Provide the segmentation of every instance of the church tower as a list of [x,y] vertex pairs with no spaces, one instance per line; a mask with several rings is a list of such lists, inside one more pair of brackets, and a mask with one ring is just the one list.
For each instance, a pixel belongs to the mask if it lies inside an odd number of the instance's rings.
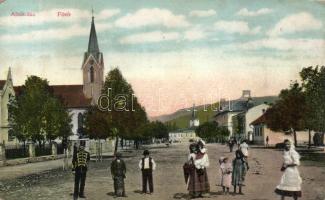
[[82,65],[83,77],[83,91],[86,97],[92,99],[92,104],[96,104],[98,99],[101,94],[101,92],[104,80],[104,65],[103,54],[99,49],[96,32],[94,20],[94,16],[92,16],[92,19],[90,32],[87,52],[84,53],[84,57]]
[[193,104],[192,113],[191,118],[189,124],[189,128],[193,128],[198,127],[200,123],[199,124],[199,120],[196,115],[197,110],[195,108],[195,104]]

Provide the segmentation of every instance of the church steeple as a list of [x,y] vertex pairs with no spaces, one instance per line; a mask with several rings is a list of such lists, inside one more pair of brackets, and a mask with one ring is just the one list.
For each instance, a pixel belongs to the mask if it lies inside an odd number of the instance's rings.
[[[97,38],[96,30],[95,28],[94,17],[92,13],[92,19],[90,33],[88,47],[88,53],[98,53],[99,51],[98,43]],[[92,12],[93,14],[93,11]]]
[[87,51],[84,53],[84,57],[82,66],[83,76],[83,90],[86,97],[92,99],[92,104],[96,104],[98,98],[101,94],[101,92],[104,80],[104,64],[103,53],[99,50],[96,31],[95,27],[93,11],[92,9],[92,18],[89,38],[88,47]]

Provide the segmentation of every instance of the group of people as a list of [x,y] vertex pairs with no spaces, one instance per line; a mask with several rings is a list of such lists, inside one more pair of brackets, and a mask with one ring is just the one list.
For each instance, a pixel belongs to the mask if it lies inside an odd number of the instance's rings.
[[[197,142],[190,144],[188,158],[183,167],[185,182],[191,198],[199,198],[210,191],[207,169],[210,164],[204,140],[200,140]],[[229,194],[230,187],[232,186],[236,195],[238,187],[238,194],[243,194],[242,188],[244,185],[246,173],[249,169],[248,160],[248,145],[244,139],[235,152],[235,157],[231,162],[231,158],[225,157],[220,157],[219,161],[220,167],[220,183],[224,194]],[[302,181],[297,167],[300,165],[300,156],[295,150],[294,144],[289,140],[284,141],[285,147],[283,157],[284,162],[280,170],[284,172],[279,185],[275,188],[275,193],[281,196],[281,200],[283,200],[287,197],[291,197],[295,200],[302,196],[301,191],[301,185]],[[73,155],[73,169],[75,173],[74,199],[85,198],[84,191],[87,169],[87,164],[90,159],[90,155],[85,149],[85,142],[81,141],[80,146]],[[150,154],[149,150],[145,150],[139,162],[139,168],[142,173],[142,194],[152,194],[154,190],[153,183],[153,172],[157,166]],[[121,153],[116,153],[114,160],[111,163],[110,170],[114,183],[114,194],[117,198],[126,196],[124,182],[126,175],[126,165],[122,158]]]
[[[244,184],[246,173],[249,169],[248,160],[248,146],[246,142],[246,140],[244,140],[239,146],[239,147],[235,152],[235,157],[232,161],[227,157],[222,157],[219,159],[221,180],[220,184],[222,187],[224,195],[225,194],[229,194],[229,190],[232,185],[234,189],[234,194],[236,194],[238,187],[238,194],[243,194],[242,190],[242,186],[244,186]],[[232,148],[230,151],[232,152]]]

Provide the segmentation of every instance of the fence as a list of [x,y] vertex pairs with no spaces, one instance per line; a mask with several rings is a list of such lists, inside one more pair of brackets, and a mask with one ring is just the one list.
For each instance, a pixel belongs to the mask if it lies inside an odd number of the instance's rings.
[[61,144],[57,144],[57,153],[58,155],[63,154],[64,154],[64,147],[62,143]]
[[52,149],[50,145],[48,144],[44,144],[46,145],[40,145],[42,146],[36,145],[35,148],[35,155],[36,157],[41,156],[51,155],[52,153]]
[[6,159],[10,159],[23,158],[29,157],[29,146],[27,145],[11,145],[9,146],[5,146],[5,155]]

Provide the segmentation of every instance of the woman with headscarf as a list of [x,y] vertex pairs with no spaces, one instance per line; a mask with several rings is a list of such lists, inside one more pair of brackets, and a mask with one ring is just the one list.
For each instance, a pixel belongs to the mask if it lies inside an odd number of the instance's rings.
[[203,197],[202,195],[210,191],[210,186],[208,180],[207,171],[206,169],[209,165],[209,161],[208,156],[206,152],[206,148],[204,147],[205,143],[203,141],[199,141],[199,142],[190,146],[191,151],[188,160],[189,172],[188,181],[187,179],[188,190],[190,194],[191,198]]
[[111,173],[114,183],[114,192],[115,196],[119,197],[123,197],[125,196],[125,192],[124,179],[126,178],[125,173],[126,175],[126,167],[125,163],[121,158],[122,154],[118,152],[117,154],[116,152],[115,159],[112,161],[111,166]]
[[284,142],[285,148],[284,146],[283,161],[284,159],[283,164],[281,169],[284,173],[282,176],[280,183],[276,188],[275,193],[276,193],[281,196],[281,200],[284,200],[286,196],[291,197],[295,200],[302,196],[301,189],[302,180],[300,176],[300,174],[298,170],[298,166],[300,165],[300,155],[296,152],[295,147],[292,141],[288,140],[285,140]]
[[239,194],[243,194],[242,191],[242,186],[244,186],[244,184],[246,173],[249,168],[247,162],[245,161],[243,153],[239,150],[236,150],[235,155],[236,156],[232,163],[233,170],[232,171],[232,184],[234,188],[234,193],[236,193],[237,185],[239,189]]

